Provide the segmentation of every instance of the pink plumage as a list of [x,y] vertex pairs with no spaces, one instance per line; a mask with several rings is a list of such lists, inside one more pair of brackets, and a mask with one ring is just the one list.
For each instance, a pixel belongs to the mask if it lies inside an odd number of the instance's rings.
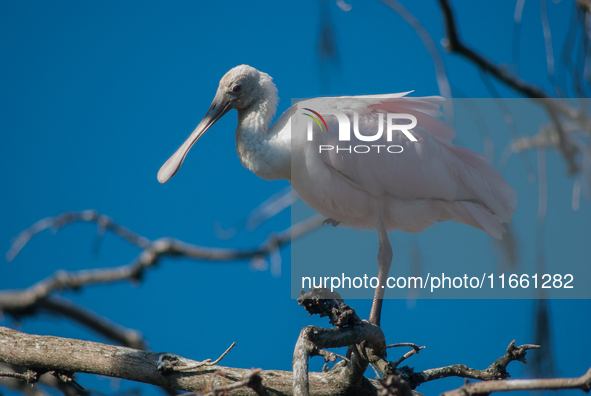
[[[320,213],[347,226],[362,229],[376,228],[381,211],[387,229],[418,233],[440,221],[455,221],[483,230],[493,237],[500,239],[504,231],[503,222],[509,222],[517,204],[515,192],[486,161],[484,155],[452,144],[455,134],[453,128],[439,119],[439,106],[444,99],[439,97],[416,98],[396,96],[392,98],[376,96],[313,99],[296,104],[297,110],[291,109],[292,115],[304,108],[313,108],[320,112],[336,109],[350,115],[354,111],[359,114],[359,129],[371,133],[377,131],[378,113],[398,113],[411,114],[416,117],[418,124],[412,131],[418,142],[409,141],[403,134],[394,135],[389,143],[384,135],[373,144],[402,146],[404,150],[400,154],[382,153],[356,154],[333,150],[318,153],[319,144],[336,147],[344,144],[337,139],[339,127],[334,117],[324,117],[328,124],[328,134],[315,128],[313,142],[307,142],[293,135],[303,133],[301,122],[292,120],[292,155],[306,157],[305,163],[292,159],[292,185],[305,202]],[[353,137],[346,146],[369,145]]]

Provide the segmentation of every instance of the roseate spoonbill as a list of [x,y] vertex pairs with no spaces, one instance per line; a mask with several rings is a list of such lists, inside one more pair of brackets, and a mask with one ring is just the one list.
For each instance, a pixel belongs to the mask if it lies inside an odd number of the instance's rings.
[[[399,230],[415,233],[420,232],[439,221],[456,221],[482,230],[499,239],[504,231],[502,223],[509,222],[517,204],[515,192],[485,160],[483,155],[450,143],[455,136],[454,129],[439,119],[439,105],[444,99],[440,97],[406,98],[407,93],[397,94],[309,99],[293,105],[269,128],[278,103],[277,89],[270,76],[246,64],[230,69],[221,80],[212,104],[202,120],[189,137],[161,168],[157,176],[160,183],[166,183],[179,169],[191,147],[215,122],[232,109],[238,110],[238,126],[235,134],[238,155],[243,165],[260,177],[268,180],[287,179],[305,203],[335,224],[362,229],[376,229],[379,237],[378,280],[370,315],[370,322],[379,326],[384,288],[393,255],[387,231]],[[402,133],[392,134],[388,143],[383,135],[380,141],[402,147],[403,153],[357,154],[333,150],[319,150],[318,142],[326,144],[325,148],[337,143],[337,118],[330,116],[323,117],[327,132],[313,125],[313,144],[305,138],[313,122],[302,116],[305,109],[319,113],[337,110],[349,114],[356,111],[358,128],[373,132],[385,113],[413,115],[418,123],[411,131],[416,141],[412,141]]]

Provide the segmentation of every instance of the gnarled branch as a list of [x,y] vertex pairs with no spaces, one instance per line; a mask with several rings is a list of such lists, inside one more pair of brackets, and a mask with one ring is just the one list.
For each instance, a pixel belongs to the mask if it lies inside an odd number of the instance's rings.
[[484,370],[478,370],[467,367],[466,365],[460,364],[431,369],[416,373],[407,367],[400,368],[400,372],[409,382],[414,390],[419,385],[426,382],[448,377],[458,377],[481,380],[484,381],[504,379],[509,378],[510,374],[506,371],[506,367],[513,361],[519,361],[525,364],[527,362],[525,358],[527,350],[541,348],[537,345],[526,344],[519,346],[515,346],[515,339],[508,346],[504,355],[499,358]]

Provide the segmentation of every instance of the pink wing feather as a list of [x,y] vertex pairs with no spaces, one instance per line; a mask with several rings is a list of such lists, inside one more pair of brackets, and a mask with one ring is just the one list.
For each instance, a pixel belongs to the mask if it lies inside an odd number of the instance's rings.
[[[510,221],[517,204],[516,193],[494,168],[486,162],[484,155],[452,144],[455,133],[453,128],[438,118],[441,114],[438,106],[445,100],[440,97],[409,98],[394,94],[389,96],[373,96],[342,98],[325,107],[338,109],[345,112],[353,110],[360,114],[360,129],[375,133],[377,122],[377,113],[405,113],[414,115],[419,125],[411,131],[418,141],[414,143],[401,134],[395,134],[392,142],[386,142],[384,133],[382,140],[368,144],[401,145],[405,150],[399,154],[362,155],[331,151],[321,153],[321,159],[336,178],[340,178],[346,184],[335,184],[334,188],[342,188],[341,192],[360,202],[350,204],[364,205],[363,195],[353,193],[352,187],[383,201],[388,229],[397,229],[409,232],[419,232],[432,225],[436,221],[454,221],[467,224],[484,231],[496,238],[501,238],[504,228],[501,223]],[[329,134],[317,134],[324,144],[335,145],[341,144],[336,133],[338,127],[334,117],[328,117]],[[338,216],[339,204],[332,201],[333,216]],[[369,143],[351,140],[351,146]],[[352,217],[349,213],[342,218],[345,222]]]

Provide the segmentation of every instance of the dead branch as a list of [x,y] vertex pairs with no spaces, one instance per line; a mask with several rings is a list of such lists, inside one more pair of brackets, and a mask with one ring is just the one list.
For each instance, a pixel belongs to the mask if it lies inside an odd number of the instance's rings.
[[309,395],[309,387],[307,382],[308,362],[311,357],[326,354],[320,353],[321,349],[349,346],[350,361],[334,366],[339,368],[338,374],[341,378],[341,391],[350,391],[354,389],[369,363],[385,377],[392,378],[382,382],[382,386],[390,395],[396,389],[404,394],[425,382],[453,376],[487,381],[511,377],[505,368],[514,360],[527,363],[525,358],[527,350],[540,348],[539,346],[527,344],[516,347],[514,340],[507,346],[506,353],[484,370],[476,370],[461,364],[426,370],[416,373],[407,366],[397,369],[401,363],[424,348],[412,343],[393,344],[392,346],[409,346],[414,348],[392,363],[385,360],[386,345],[383,333],[376,327],[365,321],[360,321],[354,310],[343,301],[338,293],[322,289],[313,289],[308,293],[302,293],[298,301],[309,313],[329,317],[331,324],[336,325],[336,329],[326,329],[313,326],[308,326],[301,331],[294,353],[293,367],[294,371],[294,392],[298,395]]
[[319,215],[313,216],[279,233],[270,235],[265,242],[256,248],[242,250],[234,249],[209,248],[182,242],[171,238],[161,238],[154,241],[150,241],[118,225],[105,216],[105,218],[93,211],[69,212],[62,215],[42,220],[28,230],[22,233],[15,241],[11,252],[18,252],[27,241],[41,229],[62,227],[75,221],[85,221],[96,222],[109,230],[115,230],[116,234],[144,249],[135,260],[128,264],[117,267],[78,271],[74,272],[58,271],[53,275],[24,290],[11,290],[0,292],[0,312],[13,312],[17,314],[34,306],[40,300],[47,297],[50,292],[57,290],[77,290],[85,286],[123,281],[140,281],[146,269],[153,267],[164,257],[187,257],[195,260],[223,262],[253,258],[264,256],[304,234],[320,226],[323,219]]
[[[45,396],[49,395],[39,386],[33,386],[34,383],[42,384],[47,387],[52,388],[60,392],[65,396],[91,396],[92,392],[84,389],[70,377],[65,374],[53,371],[50,371],[40,375],[32,370],[20,368],[15,366],[0,363],[0,372],[18,375],[0,376],[0,385],[4,386],[27,396]],[[171,396],[177,394],[168,392]]]
[[[183,372],[182,367],[192,367],[203,363],[168,353],[156,353],[86,341],[49,336],[30,335],[0,326],[0,362],[25,367],[36,373],[51,371],[70,373],[78,372],[109,376],[190,392],[205,393],[224,388],[229,395],[254,395],[258,386],[251,370],[217,366],[202,366],[191,372]],[[270,394],[292,395],[292,372],[274,370],[265,370],[256,373],[261,379],[260,386],[264,386]],[[334,387],[341,378],[335,374],[339,371],[334,369],[328,373],[309,373],[309,382],[316,395],[335,395]],[[377,395],[377,382],[364,379],[361,386],[357,388],[359,395]],[[237,388],[229,388],[230,385],[246,380],[250,376],[251,380],[248,385]],[[181,370],[169,369],[172,367],[181,368]]]
[[343,327],[359,325],[363,322],[356,313],[354,309],[348,306],[337,292],[333,292],[323,288],[313,288],[310,292],[301,291],[301,295],[298,299],[298,304],[302,306],[311,315],[317,314],[321,317],[329,317],[329,323],[337,327]]
[[503,380],[489,381],[477,383],[469,383],[457,389],[443,393],[442,396],[459,396],[482,395],[487,395],[493,392],[518,391],[521,390],[547,390],[570,389],[580,389],[588,393],[591,389],[591,368],[581,377],[571,378],[538,379],[518,380]]
[[38,378],[36,377],[38,377],[37,373],[36,373],[32,371],[28,370],[24,373],[10,372],[0,372],[0,378],[9,377],[18,379],[26,382],[27,383],[32,383],[37,382]]
[[408,352],[395,361],[390,363],[391,366],[395,368],[399,366],[402,362],[415,354],[418,354],[420,350],[424,349],[426,347],[424,346],[414,349],[412,349]]
[[314,288],[308,293],[303,293],[297,301],[311,314],[318,314],[322,317],[328,316],[331,324],[338,327],[333,329],[327,329],[314,326],[306,326],[300,333],[295,347],[293,361],[293,389],[295,395],[308,396],[310,392],[309,381],[309,359],[314,356],[326,356],[325,348],[349,347],[348,358],[342,363],[337,364],[326,376],[337,393],[355,392],[368,386],[367,380],[363,375],[369,364],[385,359],[386,351],[385,336],[380,328],[366,321],[361,321],[355,311],[344,302],[338,293],[323,289]]
[[[380,328],[365,321],[356,326],[327,329],[310,326],[303,329],[294,353],[294,373],[275,370],[259,371],[217,366],[209,359],[199,362],[168,353],[156,353],[86,341],[47,336],[30,335],[0,326],[0,358],[3,374],[30,383],[44,380],[44,373],[50,374],[60,381],[51,386],[57,387],[59,383],[75,383],[72,376],[77,372],[109,376],[161,386],[166,388],[211,395],[225,394],[234,395],[272,394],[307,395],[312,388],[314,395],[333,395],[347,392],[362,395],[392,394],[410,396],[409,391],[424,382],[445,377],[456,376],[487,381],[479,384],[471,384],[445,395],[450,396],[460,396],[460,392],[471,395],[500,391],[544,389],[580,389],[588,391],[591,384],[591,369],[584,377],[544,380],[497,381],[510,376],[506,371],[507,364],[515,360],[525,362],[526,350],[538,348],[534,345],[515,346],[514,342],[510,343],[505,354],[484,370],[474,370],[462,365],[449,366],[413,374],[408,367],[397,369],[390,366],[385,368],[398,371],[388,374],[380,383],[362,377],[369,361],[384,373],[383,357],[370,355],[384,345]],[[332,348],[345,345],[364,344],[369,347],[350,348],[350,359],[336,364],[328,373],[308,373],[308,358],[318,353],[319,347]],[[21,366],[24,370],[17,372],[5,365]]]
[[133,348],[146,350],[148,348],[147,343],[140,332],[132,329],[126,328],[94,312],[83,306],[79,305],[68,299],[53,294],[39,300],[25,311],[20,312],[8,311],[6,312],[20,319],[24,315],[34,315],[41,311],[46,311],[50,313],[64,316],[111,340],[121,345]]
[[347,362],[351,362],[349,361],[351,360],[346,357],[333,352],[322,349],[318,350],[318,355],[324,357],[325,361],[326,362],[330,362],[329,361],[334,363],[339,358]]
[[166,371],[189,372],[193,372],[198,371],[201,367],[208,366],[214,366],[222,360],[232,349],[236,344],[234,341],[230,346],[219,358],[212,362],[211,359],[206,359],[205,361],[196,363],[195,365],[185,366],[181,366],[172,364],[168,361],[163,361],[161,365],[161,369]]
[[[0,375],[0,385],[11,390],[13,390],[27,396],[47,396],[49,395],[40,388],[42,387],[34,387],[29,384],[28,380],[21,377],[13,376]],[[11,365],[0,363],[0,372],[4,373],[25,374],[29,371],[25,369],[20,371]],[[60,381],[54,377],[46,374],[39,377],[39,382],[55,388]],[[64,393],[66,396],[75,396],[73,395]]]
[[478,370],[466,367],[466,365],[460,364],[431,369],[416,373],[406,366],[398,370],[403,375],[403,378],[407,379],[413,389],[423,383],[434,380],[449,377],[459,377],[486,381],[510,378],[510,375],[505,368],[513,361],[519,361],[525,364],[528,362],[525,358],[527,350],[541,348],[537,345],[526,344],[519,346],[515,346],[515,339],[508,346],[504,355],[499,358],[484,370]]
[[[46,311],[52,314],[62,315],[113,341],[121,345],[136,349],[148,350],[148,346],[141,333],[135,330],[124,327],[94,312],[83,306],[81,306],[68,299],[54,295],[49,295],[48,297],[41,299],[34,305],[25,312],[21,312],[17,315],[13,312],[8,312],[12,315],[20,319],[23,315],[34,315],[40,311]],[[47,385],[58,389],[67,396],[79,396],[86,393],[77,388],[72,386],[65,382],[60,380],[55,381],[55,377],[45,375],[40,377],[39,381]],[[173,395],[178,394],[173,390],[165,388],[163,390],[166,394]],[[219,361],[229,350],[229,349],[217,360]]]
[[389,348],[404,347],[411,347],[418,352],[419,352],[419,350],[426,348],[423,346],[424,347],[419,347],[417,344],[413,343],[404,342],[402,343],[398,343],[390,344],[386,347],[389,349]]
[[148,249],[151,243],[148,239],[114,222],[109,216],[103,215],[94,210],[86,210],[84,211],[73,211],[63,213],[57,216],[45,218],[40,220],[14,238],[10,249],[6,254],[6,259],[11,262],[30,240],[36,235],[44,230],[51,229],[55,232],[66,226],[79,222],[85,222],[96,223],[100,231],[108,230],[130,243],[143,249]]
[[471,62],[484,71],[490,74],[527,97],[532,98],[551,98],[548,94],[539,87],[524,80],[513,74],[507,69],[500,67],[485,57],[463,43],[459,36],[454,13],[448,1],[449,0],[439,0],[440,5],[443,12],[447,35],[446,49],[464,57]]
[[[293,381],[294,395],[310,395],[310,388],[314,389],[316,395],[316,390],[309,380],[309,359],[314,356],[321,356],[320,350],[324,348],[335,348],[360,344],[366,340],[373,345],[379,346],[384,336],[379,327],[363,321],[361,325],[352,327],[328,329],[312,326],[308,326],[302,329],[294,350],[293,367]],[[337,394],[347,391],[358,393],[368,386],[367,380],[363,375],[368,365],[368,359],[355,349],[351,353],[349,361],[337,364],[330,372],[326,373],[326,379]]]

